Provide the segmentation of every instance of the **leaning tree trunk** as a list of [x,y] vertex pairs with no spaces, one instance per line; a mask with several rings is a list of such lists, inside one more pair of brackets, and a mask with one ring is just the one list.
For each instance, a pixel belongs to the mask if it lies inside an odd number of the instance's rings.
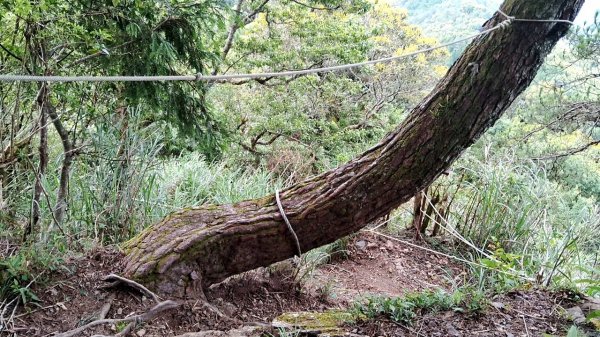
[[[477,38],[472,42],[438,85],[410,114],[406,121],[377,145],[347,164],[295,185],[281,192],[283,207],[298,237],[301,250],[306,251],[326,244],[360,229],[370,222],[390,212],[428,185],[486,130],[492,125],[515,99],[531,82],[546,55],[569,28],[569,24],[514,21],[506,28]],[[279,212],[273,194],[262,198],[229,205],[207,205],[175,213],[147,229],[124,245],[125,257],[125,275],[145,282],[163,292],[193,294],[199,290],[233,275],[291,257],[297,252],[296,245]],[[555,19],[573,20],[584,0],[507,0],[502,7],[502,11],[518,18]],[[491,28],[502,22],[505,18],[497,13],[483,28]]]

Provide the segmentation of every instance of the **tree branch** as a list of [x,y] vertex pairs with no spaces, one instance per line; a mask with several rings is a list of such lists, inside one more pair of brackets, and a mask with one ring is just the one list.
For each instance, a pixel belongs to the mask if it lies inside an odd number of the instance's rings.
[[260,13],[270,0],[264,0],[255,10],[247,15],[244,19],[244,25],[246,25],[253,21],[258,13]]
[[0,45],[0,49],[4,50],[7,54],[19,61],[22,62],[23,62],[23,59],[12,52],[4,46],[1,43]]
[[[235,35],[237,31],[240,27],[239,22],[240,21],[241,7],[244,0],[238,0],[238,1],[234,10],[235,14],[235,17],[231,26],[224,46],[222,52],[221,59],[221,63],[225,60],[232,46]],[[219,70],[218,66],[212,71],[211,75],[216,75]]]
[[338,9],[342,6],[340,5],[333,7],[318,7],[314,6],[301,2],[297,0],[288,0],[291,2],[299,5],[305,7],[315,10],[332,11]]
[[556,159],[564,157],[573,155],[584,151],[588,149],[593,146],[600,144],[600,140],[596,140],[598,141],[593,141],[573,149],[567,150],[561,153],[554,154],[542,157],[531,158],[531,159],[536,161],[549,160]]

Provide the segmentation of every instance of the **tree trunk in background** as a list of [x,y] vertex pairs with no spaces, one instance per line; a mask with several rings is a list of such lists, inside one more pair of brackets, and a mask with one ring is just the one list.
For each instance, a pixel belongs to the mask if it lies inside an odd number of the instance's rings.
[[48,153],[48,131],[47,127],[48,111],[50,109],[48,89],[46,84],[42,84],[36,100],[37,104],[40,108],[39,131],[39,145],[38,149],[39,159],[38,167],[36,171],[33,200],[32,201],[31,215],[28,223],[24,230],[23,237],[23,242],[25,242],[38,226],[41,214],[41,195],[43,191],[42,178],[46,173],[49,160]]
[[63,147],[63,158],[60,175],[59,185],[57,193],[57,202],[53,212],[54,212],[54,219],[56,222],[57,226],[61,226],[65,217],[67,208],[67,199],[70,171],[75,154],[72,141],[69,138],[69,133],[61,121],[56,111],[56,109],[48,100],[48,114],[61,140]]
[[415,239],[418,240],[422,239],[421,234],[425,232],[422,227],[424,223],[424,218],[425,210],[427,207],[426,198],[424,198],[428,191],[428,186],[422,191],[418,192],[414,197],[413,202],[413,215],[412,226],[415,232]]
[[130,141],[128,133],[129,127],[129,110],[124,106],[117,109],[120,118],[119,141],[119,147],[116,154],[117,162],[117,166],[115,174],[117,195],[115,197],[115,208],[110,216],[111,222],[115,222],[116,227],[117,237],[126,237],[127,234],[130,210],[126,201],[132,197],[128,191],[131,187],[127,180],[129,175],[130,157],[130,148],[129,143]]
[[[283,207],[298,237],[302,252],[327,244],[356,231],[402,204],[428,185],[486,130],[492,125],[533,79],[544,59],[558,40],[567,32],[569,25],[564,23],[514,22],[506,28],[475,39],[436,87],[410,114],[406,120],[377,145],[347,164],[295,185],[281,192]],[[296,252],[296,246],[278,210],[274,195],[230,205],[207,205],[174,213],[144,231],[124,245],[125,256],[125,275],[145,282],[163,292],[193,294],[201,286],[206,287],[233,275],[292,257]],[[507,0],[502,7],[503,12],[518,18],[557,19],[573,20],[584,0]],[[505,19],[497,13],[484,27],[491,28]]]

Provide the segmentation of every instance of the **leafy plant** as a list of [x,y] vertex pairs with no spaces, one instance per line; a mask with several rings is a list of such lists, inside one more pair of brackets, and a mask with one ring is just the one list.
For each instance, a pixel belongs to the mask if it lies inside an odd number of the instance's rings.
[[22,304],[34,303],[39,301],[38,296],[32,291],[31,287],[34,283],[38,283],[44,279],[42,275],[48,271],[59,269],[63,260],[56,251],[51,251],[37,245],[29,247],[23,247],[19,250],[11,255],[0,261],[0,302],[7,300],[9,301],[17,297]]
[[471,296],[460,290],[457,290],[451,294],[441,291],[428,291],[408,294],[402,297],[382,297],[380,296],[370,297],[364,302],[356,302],[353,307],[353,313],[358,318],[365,317],[369,319],[373,319],[382,316],[387,317],[394,321],[404,324],[410,324],[417,315],[421,315],[427,312],[433,312],[451,310],[473,312],[478,312],[484,308],[483,301],[484,296],[480,294],[476,294]]
[[578,329],[577,326],[573,325],[569,328],[569,329],[567,333],[567,337],[586,337],[587,335],[583,332]]

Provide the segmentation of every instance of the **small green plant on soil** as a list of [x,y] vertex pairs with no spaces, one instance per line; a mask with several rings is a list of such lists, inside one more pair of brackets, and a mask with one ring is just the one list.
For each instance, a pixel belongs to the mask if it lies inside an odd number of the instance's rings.
[[488,290],[498,294],[522,286],[528,279],[524,274],[523,269],[520,263],[525,260],[523,256],[516,254],[506,252],[503,248],[496,248],[488,258],[483,258],[479,259],[480,265],[473,265],[471,269],[473,277],[476,281],[477,287],[482,292]]
[[129,323],[127,322],[118,322],[117,324],[116,322],[115,328],[117,332],[121,332],[122,331],[126,328]]
[[266,337],[295,337],[299,336],[299,332],[297,331],[288,331],[283,328],[278,328],[277,331],[276,335],[273,335],[269,333],[264,334],[263,336]]
[[5,299],[8,301],[16,300],[23,304],[33,303],[39,301],[38,297],[31,289],[32,283],[43,281],[43,274],[47,271],[51,271],[55,270],[61,265],[62,259],[59,254],[53,253],[43,248],[35,246],[23,247],[20,250],[0,261],[0,300]]
[[383,316],[388,318],[398,323],[410,325],[417,316],[425,313],[452,310],[463,312],[481,312],[485,307],[487,302],[483,293],[473,292],[468,292],[459,289],[451,293],[441,291],[428,291],[417,293],[413,293],[400,297],[390,297],[376,296],[370,297],[364,302],[356,302],[352,310],[354,315],[358,319],[372,319]]
[[587,337],[587,334],[577,328],[577,326],[573,325],[572,325],[568,331],[566,336],[569,337]]

